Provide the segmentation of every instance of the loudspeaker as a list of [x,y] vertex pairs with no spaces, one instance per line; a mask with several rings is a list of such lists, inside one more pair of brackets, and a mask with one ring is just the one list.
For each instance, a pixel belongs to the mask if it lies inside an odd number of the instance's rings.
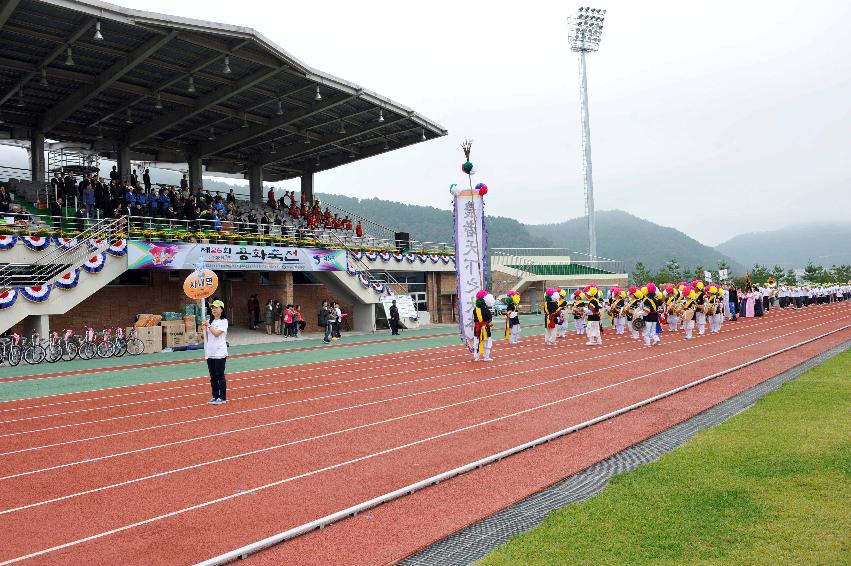
[[410,248],[410,237],[409,233],[405,232],[395,232],[395,238],[396,248],[399,253],[402,253],[406,250]]

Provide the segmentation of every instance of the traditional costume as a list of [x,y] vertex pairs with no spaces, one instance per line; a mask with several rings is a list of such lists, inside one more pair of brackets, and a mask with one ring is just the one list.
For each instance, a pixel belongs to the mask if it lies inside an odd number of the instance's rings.
[[645,324],[642,332],[644,340],[645,346],[659,345],[660,339],[657,333],[657,323],[659,322],[658,313],[659,304],[656,294],[657,289],[654,283],[649,283],[641,289],[642,295],[642,304]]
[[704,282],[701,280],[696,280],[691,283],[696,292],[695,307],[696,305],[695,320],[699,335],[705,335],[706,315],[704,311],[704,305],[706,301],[706,298],[704,290]]
[[610,317],[612,321],[617,335],[622,335],[624,332],[624,327],[626,319],[623,312],[627,295],[626,291],[620,288],[616,287],[610,290],[611,296],[609,304],[609,309]]
[[485,290],[481,290],[475,295],[477,297],[473,311],[474,329],[474,341],[473,360],[477,362],[481,360],[487,362],[493,361],[490,356],[492,344],[492,336],[493,314],[491,309],[495,304],[495,300],[493,296]]
[[626,323],[632,339],[639,339],[640,335],[637,329],[635,329],[632,323],[634,318],[634,312],[636,308],[640,306],[640,290],[634,287],[629,287],[629,294],[626,306]]
[[586,288],[585,292],[588,299],[586,310],[587,320],[587,324],[586,335],[588,339],[585,345],[591,345],[602,346],[602,340],[601,317],[602,303],[602,292],[595,284]]
[[679,291],[673,286],[667,286],[663,293],[664,295],[667,325],[670,332],[676,332],[679,327],[680,319],[677,308],[679,297]]
[[557,290],[551,288],[547,290],[545,306],[545,345],[555,346],[556,342],[556,330],[558,323],[558,319],[563,309],[559,304],[561,297]]
[[581,335],[585,333],[586,325],[585,312],[586,302],[585,304],[586,295],[578,289],[573,292],[573,306],[572,310],[576,333],[577,335]]
[[569,325],[569,319],[566,315],[567,308],[566,297],[567,292],[563,289],[556,289],[560,296],[559,305],[562,309],[560,317],[558,322],[557,335],[559,338],[566,337]]
[[511,344],[518,344],[521,332],[520,318],[517,307],[520,301],[520,294],[516,291],[509,291],[505,299],[506,309],[506,336]]
[[683,327],[685,334],[685,338],[689,340],[693,338],[693,331],[695,326],[695,322],[694,318],[696,314],[697,307],[696,306],[697,292],[691,285],[685,285],[681,291],[683,310]]

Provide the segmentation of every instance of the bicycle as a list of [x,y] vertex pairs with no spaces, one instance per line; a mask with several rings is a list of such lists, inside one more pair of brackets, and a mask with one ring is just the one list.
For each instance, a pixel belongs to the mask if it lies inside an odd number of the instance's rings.
[[65,329],[60,337],[57,331],[52,332],[49,344],[47,348],[47,353],[46,358],[49,363],[54,363],[61,359],[65,361],[72,361],[78,354],[79,349],[77,344],[73,340],[74,337],[72,329]]
[[10,336],[0,339],[0,361],[8,362],[10,366],[15,366],[19,364],[22,357],[22,349],[20,344],[21,338],[19,334],[12,333]]
[[46,359],[46,350],[42,345],[40,335],[36,332],[31,337],[28,343],[25,341],[23,348],[23,360],[29,364],[35,365],[40,363]]
[[116,355],[121,356],[126,352],[133,356],[143,354],[145,346],[143,341],[137,337],[135,328],[131,328],[129,335],[125,336],[123,328],[116,328],[116,347],[118,348]]

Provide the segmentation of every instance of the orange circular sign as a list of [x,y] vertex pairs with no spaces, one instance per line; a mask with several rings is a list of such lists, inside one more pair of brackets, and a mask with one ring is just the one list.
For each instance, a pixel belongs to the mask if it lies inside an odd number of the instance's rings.
[[185,280],[183,286],[184,293],[191,299],[196,299],[207,298],[214,294],[218,286],[218,277],[213,271],[206,269],[199,271],[193,271]]

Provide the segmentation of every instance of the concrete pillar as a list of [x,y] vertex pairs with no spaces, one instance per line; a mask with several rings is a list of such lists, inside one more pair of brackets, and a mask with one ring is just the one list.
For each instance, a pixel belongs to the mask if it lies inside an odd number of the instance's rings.
[[189,169],[188,174],[188,180],[190,189],[193,191],[203,186],[203,171],[201,158],[197,156],[190,156],[188,162]]
[[31,315],[24,318],[23,322],[24,336],[29,337],[37,332],[42,338],[49,337],[49,315]]
[[305,196],[307,203],[313,203],[314,195],[313,172],[306,172],[300,177],[301,183],[301,194]]
[[[30,151],[31,177],[32,181],[38,183],[42,183],[46,181],[45,172],[45,154],[44,147],[45,137],[43,132],[35,131],[31,131],[30,142],[31,146]],[[52,201],[53,195],[50,196]]]
[[129,146],[121,145],[118,150],[117,165],[118,171],[122,179],[126,178],[129,184],[131,173],[132,173],[130,163],[130,150]]
[[254,204],[261,204],[264,202],[264,198],[262,182],[263,176],[263,169],[261,165],[251,164],[248,170],[250,197],[250,202]]
[[376,317],[375,313],[376,305],[374,304],[360,304],[356,302],[354,303],[352,316],[353,320],[353,330],[361,332],[375,333]]

